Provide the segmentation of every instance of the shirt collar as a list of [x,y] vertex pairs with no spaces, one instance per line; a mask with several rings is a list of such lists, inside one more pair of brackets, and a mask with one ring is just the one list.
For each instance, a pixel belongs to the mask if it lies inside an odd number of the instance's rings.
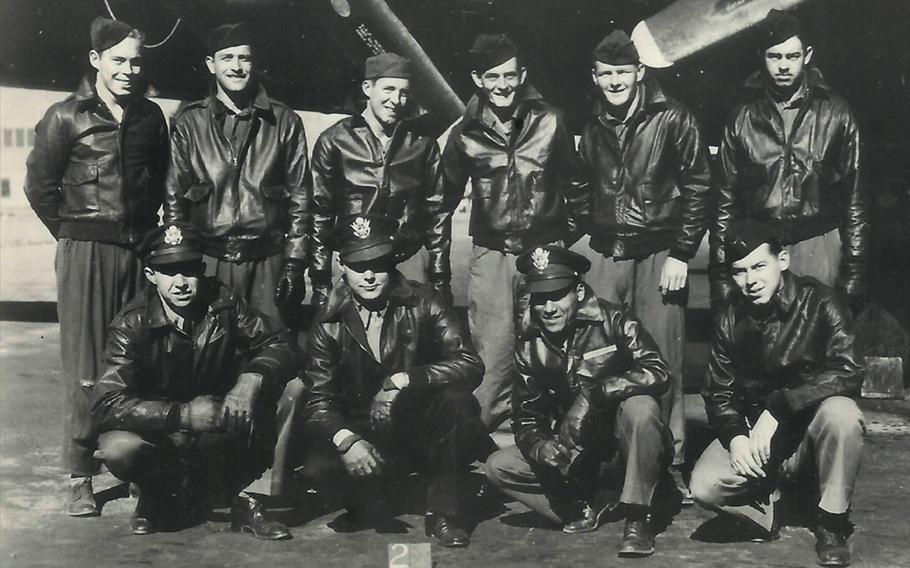
[[[340,279],[330,294],[325,308],[324,321],[329,322],[339,322],[345,313],[352,313],[357,314],[358,310],[350,288],[344,279]],[[414,289],[402,275],[394,269],[390,275],[391,289],[386,310],[399,305],[410,307],[416,305],[417,298]]]
[[381,124],[367,106],[362,112],[361,115],[372,134],[379,140],[384,142],[389,140],[392,137],[386,134]]
[[[250,106],[251,110],[259,111],[265,113],[272,113],[272,106],[266,91],[260,84],[255,87],[257,90],[255,96],[251,99]],[[230,112],[223,102],[217,97],[217,86],[215,89],[203,102],[203,106],[208,106],[216,117],[220,117]]]

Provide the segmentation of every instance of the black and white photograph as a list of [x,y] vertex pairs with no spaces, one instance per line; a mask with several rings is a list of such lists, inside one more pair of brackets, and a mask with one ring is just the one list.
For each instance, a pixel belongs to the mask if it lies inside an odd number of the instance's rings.
[[0,0],[0,566],[77,568],[303,566],[385,568],[531,568],[557,566],[901,568],[910,565],[910,132],[910,3],[900,0]]

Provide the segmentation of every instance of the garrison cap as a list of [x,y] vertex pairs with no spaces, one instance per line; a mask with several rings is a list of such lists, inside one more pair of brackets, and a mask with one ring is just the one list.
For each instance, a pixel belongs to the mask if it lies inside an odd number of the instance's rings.
[[208,54],[212,55],[223,49],[243,45],[253,45],[253,35],[248,25],[244,23],[228,23],[214,28],[209,32],[208,41]]
[[476,38],[470,50],[472,64],[472,68],[479,73],[501,64],[516,56],[518,52],[517,48],[505,34],[480,34]]
[[768,226],[753,219],[745,219],[732,222],[725,235],[726,258],[728,263],[733,263],[749,255],[757,248],[763,244],[780,244],[779,236]]
[[109,19],[100,17],[96,17],[91,23],[90,32],[92,49],[99,53],[118,44],[126,38],[130,33],[135,31],[137,35],[142,36],[141,32],[135,29],[130,25],[122,21]]
[[394,237],[394,229],[385,218],[373,215],[355,215],[339,220],[334,230],[334,240],[341,259],[345,263],[362,263],[382,261],[390,261],[394,264],[396,245]]
[[799,36],[803,33],[801,20],[792,14],[778,9],[771,9],[759,27],[759,47],[762,51],[779,44],[795,36]]
[[616,29],[606,36],[596,47],[593,54],[595,60],[606,64],[615,65],[640,64],[640,59],[639,54],[634,43],[628,34],[622,30]]
[[526,250],[516,258],[516,269],[524,275],[529,293],[546,293],[564,289],[579,282],[582,274],[586,273],[591,267],[590,261],[583,256],[558,245],[548,245]]
[[165,265],[202,259],[202,238],[197,228],[191,224],[180,222],[174,222],[159,226],[149,231],[144,237],[139,246],[139,254],[148,265]]
[[412,75],[411,70],[411,61],[397,54],[391,52],[387,52],[367,58],[365,64],[365,79],[392,78],[401,78],[410,79]]

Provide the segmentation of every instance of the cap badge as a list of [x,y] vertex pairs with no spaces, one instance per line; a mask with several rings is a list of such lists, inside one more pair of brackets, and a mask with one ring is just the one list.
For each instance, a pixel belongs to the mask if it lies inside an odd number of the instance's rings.
[[164,242],[169,245],[174,246],[178,245],[182,242],[183,238],[182,233],[179,227],[172,225],[166,229],[164,237]]
[[357,217],[351,225],[355,237],[361,239],[365,239],[369,237],[371,232],[370,221],[361,217]]
[[546,270],[549,264],[549,252],[541,248],[537,248],[531,255],[531,261],[533,265],[538,271],[542,271]]

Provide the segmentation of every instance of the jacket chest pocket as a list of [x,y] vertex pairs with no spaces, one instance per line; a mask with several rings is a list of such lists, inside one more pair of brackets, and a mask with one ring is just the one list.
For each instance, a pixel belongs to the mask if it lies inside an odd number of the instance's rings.
[[581,377],[590,378],[596,378],[604,374],[611,374],[619,371],[621,354],[615,344],[610,344],[598,348],[586,350],[576,355],[576,374]]
[[641,187],[642,197],[642,206],[645,220],[658,220],[667,218],[673,213],[681,193],[678,188],[674,185],[668,188],[661,188],[651,185]]
[[99,181],[99,163],[71,163],[63,175],[61,182],[65,209],[70,213],[94,213],[100,211]]

